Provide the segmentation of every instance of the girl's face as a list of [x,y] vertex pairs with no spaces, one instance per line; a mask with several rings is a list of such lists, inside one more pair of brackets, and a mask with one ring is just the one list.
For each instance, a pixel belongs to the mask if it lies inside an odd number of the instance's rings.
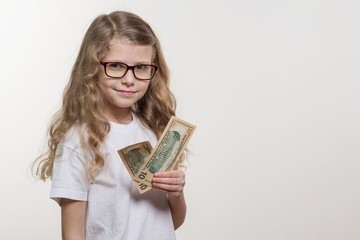
[[[139,80],[135,78],[133,69],[129,69],[123,78],[112,78],[106,75],[103,66],[99,76],[99,84],[104,95],[105,103],[105,114],[109,119],[120,115],[129,114],[131,106],[144,96],[148,88],[150,80]],[[153,52],[152,46],[135,45],[126,39],[113,39],[110,43],[110,48],[108,52],[100,61],[104,63],[109,62],[117,62],[124,63],[131,66],[142,64],[152,64]],[[114,120],[113,118],[108,120]]]

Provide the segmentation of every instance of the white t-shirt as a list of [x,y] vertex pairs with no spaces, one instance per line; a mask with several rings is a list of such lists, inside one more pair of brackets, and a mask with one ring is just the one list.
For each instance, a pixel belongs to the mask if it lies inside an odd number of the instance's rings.
[[133,121],[127,125],[110,123],[111,129],[105,141],[105,166],[95,176],[95,180],[90,183],[86,177],[85,159],[81,148],[79,135],[75,128],[71,129],[66,135],[63,142],[59,144],[54,165],[50,197],[59,203],[61,198],[65,198],[83,201],[87,201],[86,228],[86,240],[169,240],[176,239],[171,214],[166,196],[163,192],[156,190],[151,190],[143,194],[139,193],[134,183],[118,155],[117,150],[138,142],[149,140],[154,147],[157,140],[152,131],[144,126],[134,114]]

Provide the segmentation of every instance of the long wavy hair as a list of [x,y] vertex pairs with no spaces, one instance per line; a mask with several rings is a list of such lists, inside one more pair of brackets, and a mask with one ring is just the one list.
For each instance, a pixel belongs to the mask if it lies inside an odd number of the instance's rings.
[[105,160],[101,150],[101,146],[110,129],[110,125],[103,113],[104,99],[98,83],[98,77],[102,67],[99,63],[100,59],[106,55],[109,50],[109,44],[112,39],[126,39],[136,45],[149,45],[153,47],[153,63],[158,66],[158,70],[150,83],[146,93],[131,109],[145,125],[149,127],[155,134],[158,139],[172,115],[175,115],[176,103],[175,99],[169,88],[169,71],[162,52],[159,40],[149,25],[138,16],[132,13],[121,11],[116,11],[111,13],[98,16],[90,25],[85,35],[82,43],[68,83],[63,94],[62,106],[52,119],[48,131],[48,150],[37,159],[38,164],[36,170],[36,174],[40,179],[45,180],[53,175],[53,166],[56,153],[59,144],[68,130],[75,125],[80,131],[81,145],[84,151],[91,152],[87,155],[88,175],[93,178],[95,172],[99,170],[104,166]]

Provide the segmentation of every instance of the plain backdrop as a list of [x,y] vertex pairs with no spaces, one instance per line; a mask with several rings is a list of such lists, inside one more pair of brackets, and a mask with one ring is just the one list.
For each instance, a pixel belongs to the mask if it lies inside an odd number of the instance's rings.
[[1,158],[0,179],[1,198],[0,209],[0,239],[9,240],[60,239],[60,208],[49,197],[50,182],[37,181],[30,175],[29,164],[41,153],[46,142],[46,132],[51,116],[60,106],[63,89],[67,81],[85,31],[93,19],[100,14],[118,10],[132,11],[150,23],[160,39],[171,73],[171,87],[178,101],[178,116],[198,126],[190,142],[191,155],[188,161],[186,192],[188,211],[186,222],[177,232],[178,240],[216,240],[220,239],[251,240],[360,240],[360,9],[360,0],[224,0],[218,1],[102,0],[51,1],[41,0],[15,0],[0,2],[0,72],[1,86],[0,103],[1,115],[0,134]]

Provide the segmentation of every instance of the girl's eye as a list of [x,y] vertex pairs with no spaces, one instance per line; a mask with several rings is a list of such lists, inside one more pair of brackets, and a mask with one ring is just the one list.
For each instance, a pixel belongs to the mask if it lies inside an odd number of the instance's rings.
[[139,64],[141,65],[136,65],[135,68],[139,70],[145,70],[150,66],[144,65],[143,65]]
[[113,70],[122,70],[127,68],[127,66],[123,64],[119,63],[110,63],[106,66],[109,68]]

